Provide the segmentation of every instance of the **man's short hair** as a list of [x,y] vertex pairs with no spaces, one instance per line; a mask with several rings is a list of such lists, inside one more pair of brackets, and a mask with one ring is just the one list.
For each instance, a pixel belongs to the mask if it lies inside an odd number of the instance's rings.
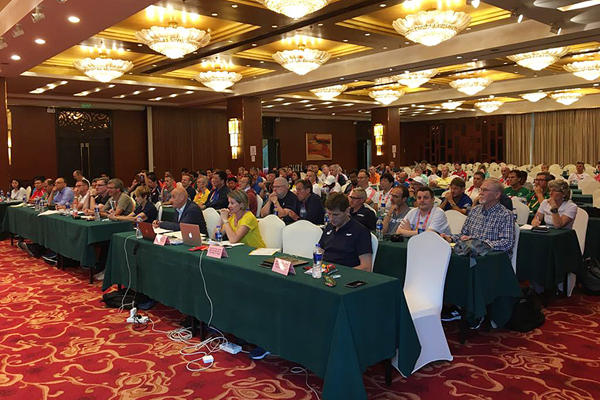
[[493,186],[493,190],[502,193],[504,193],[504,186],[498,179],[494,178],[489,178],[484,181],[484,183],[492,184],[491,185]]
[[117,178],[113,178],[107,183],[109,184],[113,184],[115,188],[115,189],[119,189],[122,193],[124,190],[124,184],[122,180]]
[[472,175],[474,176],[476,175],[481,177],[483,181],[484,179],[485,181],[485,174],[483,172],[477,171],[479,172],[476,172]]
[[109,181],[109,179],[108,178],[100,177],[102,178],[97,178],[97,182],[100,181],[101,181],[105,184],[103,185],[107,185]]
[[174,179],[173,175],[169,172],[168,172],[166,173],[165,174],[165,178],[169,178]]
[[142,185],[141,185],[137,187],[133,194],[136,198],[138,197],[142,197],[146,198],[151,194],[151,190],[148,186]]
[[407,187],[403,185],[398,185],[394,187],[393,186],[392,190],[401,190],[402,192],[402,198],[408,198],[409,196],[409,191]]
[[248,179],[248,182],[249,186],[252,186],[254,182],[253,177],[249,174],[245,174],[242,178]]
[[34,180],[34,184],[37,181],[41,181],[43,183],[45,179],[43,176],[35,176],[33,182]]
[[422,186],[417,189],[417,193],[422,192],[427,192],[429,193],[431,198],[433,198],[435,195],[433,190],[428,186]]
[[146,175],[147,179],[152,180],[150,181],[157,182],[158,180],[157,175],[153,172],[151,172]]
[[577,160],[576,165],[581,165],[579,164],[584,165],[586,164],[582,161],[578,161]]
[[44,181],[48,184],[46,185],[54,186],[55,182],[53,179],[49,178]]
[[216,175],[223,181],[226,182],[227,180],[227,173],[225,171],[219,170],[214,172],[213,176]]
[[182,179],[185,176],[187,176],[190,181],[193,181],[194,179],[193,175],[189,173],[183,173],[182,175]]
[[388,181],[391,184],[395,183],[394,182],[394,177],[389,173],[383,173],[385,174],[381,175],[380,180],[384,179]]
[[312,185],[308,180],[304,179],[300,179],[295,182],[296,187],[299,185],[301,185],[303,189],[310,189],[311,194],[312,192]]
[[235,176],[231,176],[227,178],[227,182],[233,181],[233,182],[237,183],[238,181],[238,180]]
[[464,180],[459,177],[455,177],[451,182],[450,185],[456,186],[464,189],[465,188],[465,184]]
[[326,201],[325,206],[327,210],[333,211],[338,210],[344,213],[348,209],[349,205],[349,201],[347,197],[342,193],[332,193]]
[[366,191],[361,187],[355,187],[357,188],[353,188],[351,193],[355,195],[359,195],[356,197],[360,197],[362,199],[366,199],[367,197]]
[[82,184],[87,187],[89,188],[89,183],[88,181],[84,179],[85,180],[80,181],[81,183]]
[[536,177],[543,176],[546,181],[548,182],[555,179],[554,175],[553,175],[548,172],[539,172],[536,176]]

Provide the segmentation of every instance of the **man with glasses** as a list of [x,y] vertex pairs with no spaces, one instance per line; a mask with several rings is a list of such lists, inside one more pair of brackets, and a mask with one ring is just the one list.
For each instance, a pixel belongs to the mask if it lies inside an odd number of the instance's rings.
[[299,179],[301,180],[296,181],[296,194],[298,202],[298,206],[297,211],[292,209],[286,210],[288,211],[288,215],[293,221],[302,220],[306,220],[316,225],[322,224],[324,220],[324,215],[325,211],[321,202],[321,198],[312,192],[312,184],[307,180]]
[[296,211],[298,208],[298,199],[296,195],[289,190],[288,180],[282,177],[277,177],[273,183],[273,192],[268,197],[261,210],[261,217],[265,217],[270,214],[274,214],[275,210],[277,211],[277,215],[287,224],[294,222],[294,221],[289,215],[289,210]]
[[541,172],[537,174],[536,179],[534,179],[534,191],[533,195],[528,203],[528,208],[529,206],[531,212],[536,213],[539,208],[541,204],[544,200],[549,198],[549,192],[548,181],[554,180],[554,176],[547,172]]
[[373,210],[366,207],[365,204],[367,197],[366,191],[362,187],[358,187],[353,189],[349,196],[350,212],[350,217],[363,225],[370,231],[374,231],[376,227],[377,218]]
[[101,209],[101,216],[105,218],[111,215],[117,216],[121,215],[125,216],[131,214],[133,210],[133,201],[128,195],[124,193],[124,183],[119,179],[115,178],[108,181],[107,189],[111,198],[109,200]]
[[64,208],[66,204],[72,204],[74,199],[74,193],[71,188],[67,187],[65,179],[61,177],[56,179],[54,187],[48,201],[50,205],[51,204],[55,205],[59,208]]
[[407,200],[409,196],[409,190],[404,186],[397,186],[392,189],[392,205],[390,208],[383,221],[383,231],[385,235],[392,235],[396,233],[401,222],[411,209],[407,204]]
[[88,182],[85,180],[80,180],[75,185],[75,195],[74,199],[73,208],[79,210],[77,211],[82,211],[90,208],[91,196],[89,189]]

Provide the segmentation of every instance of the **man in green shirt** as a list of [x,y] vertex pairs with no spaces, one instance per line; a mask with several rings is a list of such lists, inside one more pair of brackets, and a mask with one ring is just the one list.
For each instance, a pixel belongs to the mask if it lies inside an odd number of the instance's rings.
[[548,181],[554,180],[554,176],[547,172],[538,173],[534,182],[534,191],[528,203],[531,212],[536,213],[540,205],[544,199],[549,199],[549,194]]
[[511,198],[518,197],[523,203],[528,204],[532,196],[532,192],[523,186],[527,178],[527,173],[523,171],[517,170],[513,170],[509,172],[508,179],[509,186],[505,188],[504,193]]
[[101,216],[105,218],[111,215],[117,216],[121,215],[125,216],[130,214],[133,210],[133,201],[128,195],[124,193],[124,183],[119,179],[110,179],[107,186],[108,192],[111,197],[107,203],[103,207],[101,211]]

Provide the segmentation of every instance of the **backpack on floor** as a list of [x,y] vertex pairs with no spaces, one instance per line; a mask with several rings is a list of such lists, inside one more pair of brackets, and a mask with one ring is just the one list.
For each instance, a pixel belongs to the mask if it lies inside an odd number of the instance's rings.
[[122,288],[122,289],[108,293],[103,294],[102,298],[100,301],[104,303],[106,308],[119,308],[123,306],[123,308],[129,310],[135,305],[144,303],[148,302],[150,298],[142,293],[139,293],[131,289],[127,290],[127,288]]
[[545,321],[545,317],[542,311],[542,308],[537,299],[532,289],[528,289],[523,293],[523,297],[514,305],[512,315],[505,327],[508,329],[519,332],[529,332],[543,325]]
[[595,257],[589,257],[584,260],[584,269],[581,282],[582,282],[583,290],[586,295],[600,296],[600,263]]

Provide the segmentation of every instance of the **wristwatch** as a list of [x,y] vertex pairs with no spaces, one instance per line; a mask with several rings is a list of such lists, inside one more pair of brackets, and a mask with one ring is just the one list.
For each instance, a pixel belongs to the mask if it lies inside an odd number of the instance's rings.
[[555,214],[558,213],[558,208],[552,208],[550,211]]

